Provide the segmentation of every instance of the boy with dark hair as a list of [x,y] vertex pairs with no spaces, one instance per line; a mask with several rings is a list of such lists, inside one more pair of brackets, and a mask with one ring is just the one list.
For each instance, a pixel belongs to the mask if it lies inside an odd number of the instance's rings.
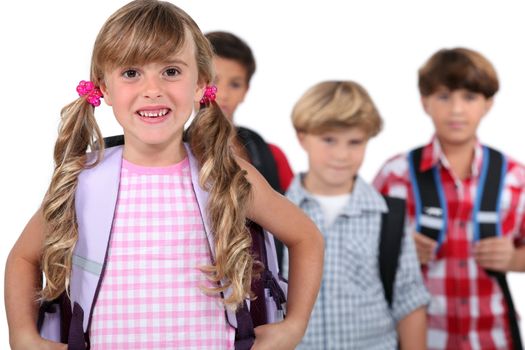
[[480,143],[476,134],[480,122],[492,106],[499,84],[495,69],[489,61],[476,51],[464,48],[442,49],[433,55],[419,71],[419,89],[424,110],[431,117],[435,130],[435,135],[429,144],[393,158],[384,165],[373,182],[381,193],[406,199],[410,229],[413,235],[426,286],[432,297],[428,312],[428,349],[521,349],[521,341],[514,308],[504,273],[525,270],[525,222],[524,217],[525,195],[525,168],[514,160]]
[[[243,101],[249,89],[251,79],[256,69],[255,59],[251,49],[243,40],[231,33],[217,31],[205,34],[216,53],[213,59],[216,74],[215,81],[217,88],[217,102],[226,116],[233,122],[234,114],[237,108]],[[282,150],[275,145],[267,143],[259,134],[252,130],[244,127],[236,127],[237,134],[233,141],[234,150],[237,155],[251,163],[265,178],[274,189],[282,194],[286,191],[293,177],[293,173],[286,157]],[[282,267],[283,243],[276,239],[275,243],[279,266]]]
[[[307,173],[296,176],[287,193],[287,197],[307,213],[320,229],[325,239],[325,261],[322,284],[305,337],[297,349],[342,349],[393,350],[399,345],[402,350],[425,350],[426,322],[425,308],[429,298],[423,284],[414,246],[413,240],[404,234],[404,202],[398,199],[396,203],[401,210],[389,212],[394,206],[357,175],[363,160],[368,140],[380,131],[382,122],[376,107],[367,93],[359,84],[351,81],[329,81],[315,85],[300,98],[293,109],[292,118],[300,144],[308,154],[309,166]],[[394,278],[385,284],[383,257]],[[390,234],[397,236],[397,253],[389,257],[396,244],[389,244]],[[393,214],[397,220],[394,230],[386,229]],[[284,274],[287,270],[288,256],[285,252]]]
[[[251,79],[256,69],[256,64],[254,56],[249,46],[243,40],[231,33],[218,31],[205,34],[215,51],[214,64],[216,76],[215,83],[218,89],[217,94],[217,101],[226,116],[233,122],[235,110],[243,101],[249,89]],[[261,173],[275,190],[284,193],[293,177],[293,172],[282,150],[275,145],[266,143],[261,136],[254,131],[243,127],[237,127],[237,137],[234,141],[234,147],[237,155],[251,162]]]

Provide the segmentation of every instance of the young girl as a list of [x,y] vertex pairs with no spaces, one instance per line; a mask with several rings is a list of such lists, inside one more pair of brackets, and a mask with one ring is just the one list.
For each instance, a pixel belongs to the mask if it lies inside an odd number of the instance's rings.
[[[5,296],[12,349],[65,349],[66,345],[44,339],[37,331],[37,309],[40,302],[53,301],[66,292],[71,300],[71,320],[67,334],[70,349],[233,349],[237,323],[231,312],[242,308],[250,292],[254,262],[251,252],[251,237],[245,226],[247,218],[266,228],[287,245],[290,252],[290,277],[286,319],[278,323],[256,327],[254,349],[293,349],[303,335],[319,286],[322,267],[323,241],[315,226],[295,206],[273,191],[257,171],[246,162],[231,156],[229,142],[231,126],[214,101],[214,91],[206,85],[212,81],[212,51],[208,42],[192,19],[175,5],[154,0],[136,0],[123,7],[109,18],[98,35],[93,51],[90,82],[81,82],[77,88],[81,97],[63,109],[61,126],[54,153],[55,171],[41,208],[29,222],[13,248],[7,261]],[[124,129],[125,146],[105,149],[93,113],[103,97]],[[199,101],[202,107],[186,132],[182,129]],[[46,285],[41,286],[42,270]]]

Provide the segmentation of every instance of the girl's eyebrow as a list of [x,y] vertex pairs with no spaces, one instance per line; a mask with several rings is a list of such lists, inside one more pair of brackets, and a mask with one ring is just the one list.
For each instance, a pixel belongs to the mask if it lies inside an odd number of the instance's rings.
[[181,59],[173,58],[175,59],[169,59],[164,62],[164,64],[169,65],[177,64],[181,65],[188,66],[188,63]]

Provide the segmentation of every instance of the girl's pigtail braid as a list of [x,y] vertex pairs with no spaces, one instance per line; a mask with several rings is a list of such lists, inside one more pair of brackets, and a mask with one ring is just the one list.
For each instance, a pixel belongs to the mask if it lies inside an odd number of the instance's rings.
[[251,284],[254,261],[250,250],[252,243],[251,236],[246,227],[246,214],[247,204],[250,198],[251,186],[245,177],[246,172],[240,168],[234,157],[230,147],[233,134],[233,127],[214,101],[206,101],[207,108],[201,108],[187,131],[187,135],[191,148],[201,167],[199,181],[202,187],[209,191],[208,214],[211,226],[215,236],[215,264],[204,269],[210,276],[211,280],[218,282],[222,280],[226,281],[222,288],[215,289],[215,291],[222,291],[231,286],[233,294],[226,296],[225,304],[235,310],[250,293]]
[[103,147],[103,141],[102,136],[94,116],[94,109],[91,102],[86,98],[80,98],[63,108],[61,112],[61,121],[58,138],[55,144],[54,153],[54,159],[55,167],[51,182],[42,205],[43,215],[46,222],[46,228],[42,260],[42,269],[45,275],[46,283],[41,293],[41,299],[50,300],[57,298],[63,291],[68,291],[72,262],[73,250],[77,240],[78,232],[75,211],[75,193],[79,174],[86,166],[86,152],[88,148],[92,151],[97,151],[97,157],[90,166],[94,166],[101,158]]

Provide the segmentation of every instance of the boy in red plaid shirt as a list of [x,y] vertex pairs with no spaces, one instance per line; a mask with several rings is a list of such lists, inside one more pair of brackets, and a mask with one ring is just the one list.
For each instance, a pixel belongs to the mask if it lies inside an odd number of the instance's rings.
[[[522,349],[512,304],[505,296],[505,287],[494,278],[495,272],[504,279],[503,273],[511,271],[525,271],[525,222],[524,217],[525,195],[525,167],[514,160],[484,146],[478,140],[476,134],[480,122],[490,109],[499,86],[497,75],[491,63],[479,53],[465,48],[456,48],[437,51],[419,71],[419,88],[424,109],[434,124],[435,134],[430,143],[409,153],[399,155],[387,161],[374,180],[374,186],[383,194],[405,198],[407,202],[408,224],[413,235],[426,286],[433,297],[428,310],[428,349]],[[417,180],[424,172],[431,173],[441,206],[431,208],[422,206],[420,200],[430,190],[427,182]],[[489,153],[498,155],[501,162],[500,186],[484,187],[486,171],[494,171],[494,166],[488,166]],[[493,191],[498,199],[494,212],[482,212],[479,205],[483,192]],[[420,232],[423,225],[433,226],[437,233],[433,238]],[[481,226],[488,223],[494,229],[485,237],[479,234]]]

